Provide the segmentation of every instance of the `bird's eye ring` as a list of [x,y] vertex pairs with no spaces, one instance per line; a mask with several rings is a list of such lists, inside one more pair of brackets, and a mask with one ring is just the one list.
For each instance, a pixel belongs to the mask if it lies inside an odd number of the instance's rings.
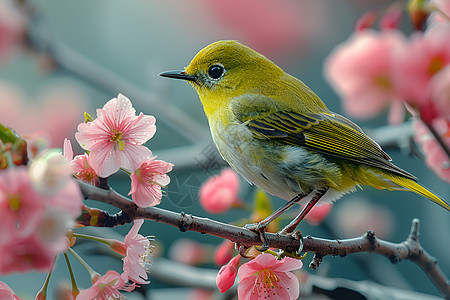
[[218,79],[223,75],[225,70],[223,66],[218,64],[213,64],[215,65],[210,66],[208,70],[208,75],[213,79]]

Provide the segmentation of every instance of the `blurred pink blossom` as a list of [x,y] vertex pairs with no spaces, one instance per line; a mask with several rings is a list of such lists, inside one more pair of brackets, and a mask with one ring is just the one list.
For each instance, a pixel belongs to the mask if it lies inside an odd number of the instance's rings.
[[239,178],[236,172],[229,168],[221,171],[219,175],[210,177],[207,181],[202,184],[199,195],[199,199],[200,203],[205,210],[211,213],[223,213],[229,209],[235,204],[241,202],[238,198],[239,186]]
[[234,248],[235,243],[234,243],[229,240],[225,240],[217,246],[214,253],[214,261],[216,265],[221,266],[225,264],[229,261],[231,260],[233,254]]
[[129,170],[135,170],[144,159],[152,155],[151,151],[143,145],[146,142],[153,136],[156,130],[155,119],[153,116],[148,116],[141,113],[137,116],[130,100],[120,93],[117,98],[114,98],[107,102],[102,109],[97,109],[97,118],[91,122],[78,124],[78,132],[74,135],[83,149],[90,151],[90,165],[100,177],[108,177],[122,168]]
[[180,238],[173,242],[169,250],[168,257],[173,260],[187,265],[198,265],[204,263],[208,261],[211,255],[210,248],[206,245],[199,243],[192,239],[184,238]]
[[22,299],[15,295],[15,294],[11,288],[5,283],[1,281],[0,282],[0,299],[5,300],[22,300]]
[[3,253],[0,257],[0,274],[9,274],[17,272],[28,272],[31,270],[35,270],[39,272],[45,272],[50,270],[53,264],[54,258],[57,253],[57,249],[45,244],[38,240],[37,236],[31,235],[25,238],[16,238],[5,244],[0,244],[0,253]]
[[128,274],[128,279],[140,284],[147,284],[151,282],[145,280],[149,279],[148,278],[147,271],[145,265],[148,261],[148,257],[152,251],[152,246],[151,246],[149,238],[145,237],[138,233],[140,228],[144,222],[143,218],[135,221],[130,231],[125,237],[124,241],[126,248],[126,253],[123,259],[123,268],[124,272]]
[[394,227],[395,223],[395,219],[392,213],[387,209],[381,205],[372,203],[363,198],[355,197],[336,205],[334,216],[335,215],[336,227],[339,233],[341,233],[343,237],[353,237],[364,234],[368,230],[372,230],[381,238],[388,238]]
[[432,77],[430,82],[429,89],[431,94],[431,98],[436,108],[437,114],[439,114],[441,118],[448,119],[446,120],[450,121],[450,65],[446,66]]
[[225,292],[233,286],[237,274],[237,270],[239,265],[239,261],[241,257],[242,256],[238,255],[234,257],[227,264],[221,267],[217,275],[216,280],[216,284],[221,293]]
[[356,31],[360,31],[372,28],[374,25],[376,21],[377,17],[377,11],[375,10],[368,10],[359,17],[356,21],[354,26],[354,30]]
[[411,38],[407,50],[400,55],[396,57],[395,78],[399,93],[399,97],[415,108],[419,110],[421,118],[425,121],[429,122],[438,115],[435,109],[434,104],[430,102],[430,90],[429,86],[431,78],[450,63],[450,25],[443,24],[438,26],[434,26],[426,31],[425,34],[419,33],[415,33]]
[[65,137],[72,135],[84,110],[84,106],[86,102],[84,94],[77,87],[67,84],[50,85],[38,91],[37,96],[30,97],[18,86],[8,82],[0,81],[0,114],[0,119],[2,123],[12,128],[24,137],[30,136],[32,138],[36,132],[45,132],[51,139],[48,141],[51,147],[60,147]]
[[106,274],[98,278],[93,284],[90,288],[81,290],[79,296],[78,294],[77,299],[81,300],[94,299],[99,300],[122,299],[126,299],[120,292],[119,290],[130,291],[134,289],[134,284],[130,286],[126,283],[127,279],[126,272],[121,275],[114,271],[109,270]]
[[25,36],[26,20],[24,14],[20,11],[18,6],[18,2],[11,0],[2,0],[0,3],[0,62],[10,55],[9,54],[13,53],[13,50],[19,46]]
[[156,157],[152,157],[142,162],[138,168],[131,174],[131,188],[129,195],[131,194],[134,202],[140,207],[146,207],[158,205],[161,201],[162,195],[161,187],[167,186],[170,182],[170,177],[166,174],[172,170],[173,164],[160,160],[155,160]]
[[299,51],[304,50],[308,43],[308,39],[318,35],[321,29],[325,28],[326,19],[323,15],[325,11],[324,7],[314,2],[301,2],[285,0],[275,2],[268,0],[250,0],[242,1],[238,0],[218,1],[210,1],[206,0],[201,2],[202,8],[204,7],[208,10],[206,14],[211,16],[214,23],[220,23],[221,27],[229,30],[234,38],[243,41],[251,47],[259,51],[267,54],[284,52],[296,50],[297,57]]
[[338,93],[342,99],[345,111],[351,115],[362,118],[372,117],[391,105],[392,101],[396,101],[400,100],[397,93],[396,81],[394,77],[394,71],[395,67],[393,59],[399,52],[403,52],[406,44],[405,36],[399,31],[395,30],[391,30],[379,32],[369,29],[353,33],[347,41],[336,47],[326,60],[325,65],[325,76]]
[[[415,133],[415,141],[421,146],[426,158],[426,164],[444,181],[450,182],[450,160],[438,142],[425,125],[419,120],[415,119],[414,123]],[[440,135],[445,144],[450,148],[450,123],[441,118],[436,118],[431,125]]]
[[37,131],[29,135],[24,136],[25,139],[27,143],[27,148],[28,158],[31,160],[35,158],[38,154],[47,149],[50,148],[51,141],[51,137],[45,132],[41,131]]
[[0,245],[8,241],[20,239],[30,235],[35,229],[41,220],[44,214],[46,204],[46,200],[44,196],[37,192],[34,188],[27,168],[23,166],[12,167],[0,171],[0,227],[2,230],[0,237]]
[[403,6],[396,3],[393,3],[382,16],[379,21],[380,27],[380,28],[384,30],[397,29],[399,28],[399,24],[401,21],[403,10]]
[[327,217],[331,210],[333,206],[332,204],[327,203],[319,206],[314,206],[310,212],[309,212],[305,218],[306,221],[310,224],[316,226],[320,225],[321,222]]
[[289,300],[299,298],[299,282],[297,278],[291,271],[302,268],[302,260],[286,257],[279,261],[273,254],[263,253],[252,260],[242,265],[239,269],[238,274],[239,278],[238,287],[238,295],[239,299],[254,300],[264,298],[284,299]]

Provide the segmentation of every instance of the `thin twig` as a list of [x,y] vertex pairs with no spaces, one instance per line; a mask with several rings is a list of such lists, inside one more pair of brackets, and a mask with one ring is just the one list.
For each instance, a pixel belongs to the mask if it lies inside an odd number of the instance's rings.
[[[378,239],[372,230],[359,237],[342,240],[330,240],[308,236],[301,239],[296,239],[291,236],[282,235],[271,233],[266,233],[266,239],[271,247],[291,252],[298,250],[303,240],[303,251],[314,252],[315,256],[310,266],[315,269],[326,255],[345,256],[352,253],[365,252],[373,252],[388,257],[393,264],[403,260],[410,260],[420,266],[436,286],[440,292],[446,299],[450,299],[450,282],[437,264],[436,259],[427,253],[418,242],[419,219],[413,219],[411,231],[407,239],[401,243],[394,243]],[[206,218],[202,218],[183,213],[178,213],[154,207],[142,208],[138,207],[128,198],[113,191],[100,189],[79,181],[82,192],[86,199],[90,199],[108,203],[120,208],[130,221],[136,219],[147,219],[177,227],[182,231],[194,231],[208,234],[230,240],[244,247],[249,247],[262,244],[258,234],[246,229]],[[88,219],[84,225],[89,225]],[[99,222],[96,226],[103,226]]]

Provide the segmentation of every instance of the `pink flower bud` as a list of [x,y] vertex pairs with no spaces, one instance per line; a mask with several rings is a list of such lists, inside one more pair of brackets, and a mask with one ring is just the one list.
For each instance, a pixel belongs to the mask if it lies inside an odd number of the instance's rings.
[[218,273],[216,280],[216,282],[217,286],[221,293],[225,292],[233,286],[237,273],[237,269],[239,265],[240,255],[237,255],[231,259],[227,265],[222,266]]

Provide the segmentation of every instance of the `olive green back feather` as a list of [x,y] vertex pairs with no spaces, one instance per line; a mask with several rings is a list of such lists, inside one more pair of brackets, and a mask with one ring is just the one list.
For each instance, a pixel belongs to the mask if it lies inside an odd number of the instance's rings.
[[390,158],[381,148],[377,143],[361,131],[361,129],[340,115],[338,117],[331,113],[309,114],[301,114],[293,112],[276,112],[264,117],[256,118],[248,121],[247,126],[256,137],[269,140],[273,139],[287,144],[299,146],[330,156],[357,163],[379,168],[412,180],[417,180],[414,176],[391,163]]

